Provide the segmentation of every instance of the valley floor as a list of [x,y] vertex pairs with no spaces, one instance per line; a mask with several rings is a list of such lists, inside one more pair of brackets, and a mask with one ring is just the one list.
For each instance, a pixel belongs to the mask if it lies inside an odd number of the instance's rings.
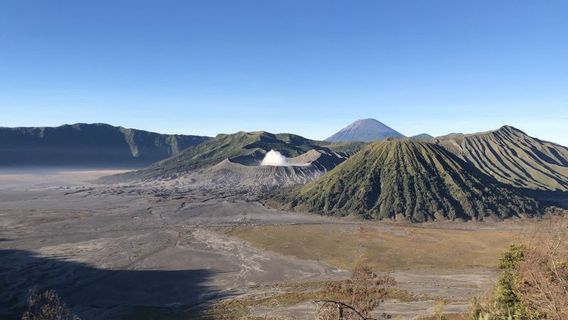
[[338,219],[273,210],[256,201],[248,201],[237,195],[213,195],[207,192],[169,188],[157,185],[133,185],[111,186],[93,184],[89,181],[110,171],[75,171],[50,172],[0,172],[0,318],[16,318],[24,306],[26,293],[31,287],[55,289],[82,319],[191,319],[197,309],[214,306],[218,312],[244,313],[261,318],[312,319],[315,306],[312,301],[325,281],[344,279],[357,261],[365,261],[379,271],[392,274],[398,283],[377,313],[384,312],[404,318],[431,315],[436,301],[444,300],[446,313],[465,313],[471,296],[480,295],[490,288],[497,274],[495,266],[502,251],[536,223],[528,221],[517,221],[493,223],[448,223],[413,225]]

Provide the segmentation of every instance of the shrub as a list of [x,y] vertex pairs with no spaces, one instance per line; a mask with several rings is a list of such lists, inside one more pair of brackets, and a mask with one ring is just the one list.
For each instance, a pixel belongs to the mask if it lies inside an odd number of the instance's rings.
[[334,319],[349,320],[356,320],[367,319],[369,313],[376,308],[382,303],[388,292],[388,288],[395,284],[394,278],[390,276],[379,276],[367,265],[360,263],[355,267],[351,278],[345,281],[337,282],[330,282],[325,291],[326,299],[315,301],[321,305],[318,309],[316,318],[319,320],[330,320]]
[[535,320],[539,319],[556,320],[568,320],[568,257],[567,250],[568,218],[554,217],[546,224],[541,224],[534,234],[521,245],[511,245],[500,260],[501,273],[492,296],[483,303],[476,299],[472,302],[471,313],[471,318],[475,320]]
[[65,305],[55,290],[47,290],[41,293],[37,293],[35,290],[29,291],[28,300],[28,309],[22,316],[22,320],[80,320],[77,316],[72,313]]
[[518,289],[521,296],[530,304],[538,307],[539,311],[550,320],[564,320],[568,319],[568,255],[566,251],[568,247],[568,219],[553,219],[548,227],[538,231],[528,243],[525,252],[522,263],[520,263],[518,270],[519,277],[521,281]]

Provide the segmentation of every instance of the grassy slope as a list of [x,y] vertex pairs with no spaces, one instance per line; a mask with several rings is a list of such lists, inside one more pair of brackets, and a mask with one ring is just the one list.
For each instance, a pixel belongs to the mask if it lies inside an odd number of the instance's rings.
[[211,166],[219,163],[225,159],[243,156],[263,157],[264,152],[274,149],[289,157],[294,157],[313,149],[321,149],[352,153],[360,148],[362,144],[346,143],[331,143],[315,141],[291,134],[273,134],[265,132],[240,132],[233,134],[222,134],[199,145],[189,148],[177,156],[158,162],[145,169],[120,175],[112,178],[127,180],[174,176],[178,174]]
[[438,142],[449,150],[459,155],[471,163],[483,172],[502,182],[521,188],[544,190],[555,190],[568,191],[568,148],[560,145],[530,137],[523,132],[510,126],[505,126],[498,130],[489,132],[468,135],[444,137],[439,138]]
[[352,155],[356,153],[362,149],[366,144],[367,143],[361,142],[356,142],[352,141],[348,142],[334,142],[320,141],[315,142],[320,146],[324,147],[329,148],[329,149],[339,153],[344,153]]
[[482,219],[486,216],[496,216],[502,218],[528,213],[533,214],[538,210],[536,201],[522,196],[500,185],[440,146],[434,144],[409,140],[379,141],[364,147],[361,151],[320,179],[290,192],[283,192],[275,198],[277,202],[285,203],[287,208],[340,216],[357,215],[366,218],[389,218],[402,217],[415,221],[422,221],[447,218]]

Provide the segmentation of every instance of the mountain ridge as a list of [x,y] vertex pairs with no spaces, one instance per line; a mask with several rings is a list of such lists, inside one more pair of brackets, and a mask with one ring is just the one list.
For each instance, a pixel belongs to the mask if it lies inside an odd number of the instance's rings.
[[[304,156],[311,151],[317,151],[321,157],[318,156],[319,161],[325,161],[313,168],[325,172],[344,160],[350,151],[342,151],[352,149],[357,150],[358,146],[348,143],[334,143],[311,140],[298,135],[285,133],[275,134],[263,131],[247,132],[240,131],[232,134],[221,134],[203,143],[189,148],[176,156],[163,160],[143,169],[114,176],[119,179],[130,180],[167,179],[182,176],[195,171],[202,171],[220,164],[226,160],[236,164],[231,165],[227,164],[226,168],[237,168],[239,164],[247,166],[258,167],[268,151],[275,150],[289,158]],[[111,181],[110,177],[104,180]]]
[[7,166],[62,166],[66,165],[75,166],[143,166],[179,153],[188,147],[206,141],[209,137],[185,135],[175,135],[161,134],[142,130],[119,127],[101,123],[78,123],[54,127],[0,127],[0,165]]
[[501,182],[518,188],[551,191],[568,191],[568,148],[558,144],[531,137],[521,130],[511,126],[506,125],[496,130],[477,133],[438,137],[435,142],[467,161],[486,174],[492,176]]
[[426,141],[430,141],[436,138],[431,135],[426,133],[422,133],[409,137],[412,139]]

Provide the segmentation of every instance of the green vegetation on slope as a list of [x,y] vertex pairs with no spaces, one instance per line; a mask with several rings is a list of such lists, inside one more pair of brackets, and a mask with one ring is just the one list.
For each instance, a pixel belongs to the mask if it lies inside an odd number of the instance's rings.
[[470,219],[481,220],[489,216],[501,218],[538,213],[538,204],[534,200],[524,197],[500,184],[437,144],[408,140],[392,140],[373,143],[365,147],[359,152],[323,177],[303,187],[282,192],[273,199],[284,204],[285,208],[339,216],[355,215],[370,219],[401,218],[417,222],[442,219]]
[[568,148],[560,145],[530,137],[518,129],[508,126],[504,126],[498,130],[489,132],[467,135],[457,135],[438,138],[438,143],[472,164],[483,172],[495,178],[501,182],[521,188],[544,190],[555,190],[568,191]]
[[347,154],[352,155],[356,153],[362,149],[367,143],[361,142],[352,141],[342,142],[336,142],[318,141],[317,144],[323,147],[329,148],[331,150],[335,152]]
[[222,134],[199,145],[189,148],[177,156],[158,162],[145,169],[118,176],[123,179],[145,179],[159,177],[174,177],[179,174],[212,166],[217,164],[226,159],[252,159],[261,160],[266,152],[275,149],[287,157],[296,157],[312,149],[329,151],[342,150],[357,150],[360,144],[334,144],[310,140],[297,135],[289,134],[275,134],[262,132],[240,132],[233,134]]

